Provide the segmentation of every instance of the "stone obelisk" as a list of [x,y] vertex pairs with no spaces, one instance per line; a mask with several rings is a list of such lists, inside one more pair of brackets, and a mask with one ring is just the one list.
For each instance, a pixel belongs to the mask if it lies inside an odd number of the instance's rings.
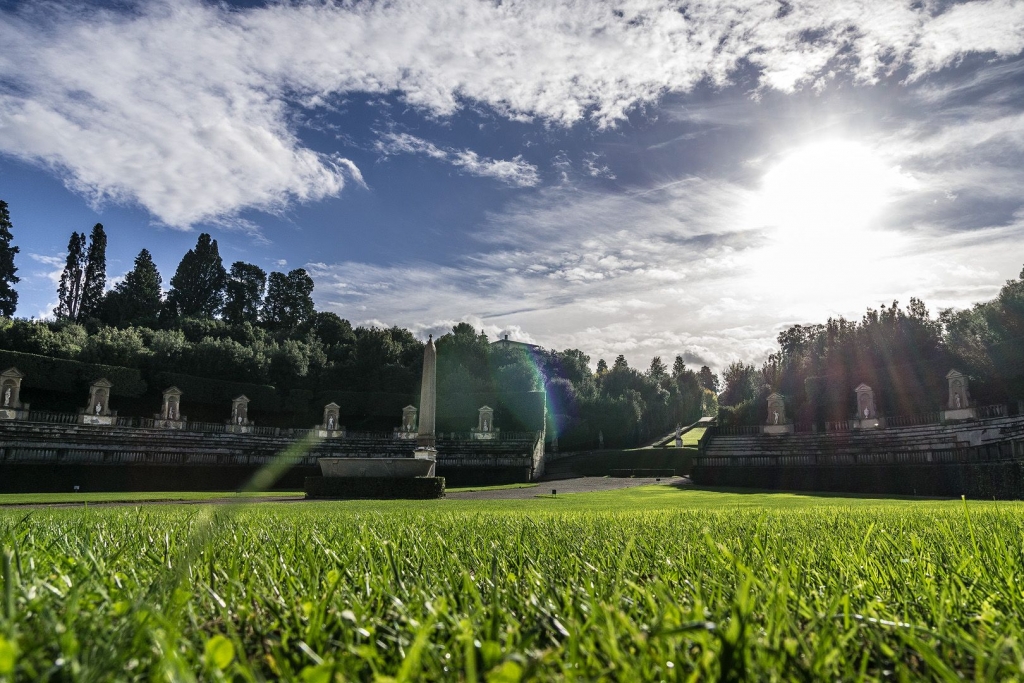
[[431,335],[425,347],[423,365],[421,392],[418,417],[417,450],[426,449],[434,450],[435,446],[436,396],[436,349]]

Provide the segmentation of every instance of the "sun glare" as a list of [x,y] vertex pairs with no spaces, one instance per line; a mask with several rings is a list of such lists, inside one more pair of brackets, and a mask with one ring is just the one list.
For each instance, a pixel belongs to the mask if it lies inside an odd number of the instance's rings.
[[765,173],[760,190],[754,194],[749,205],[748,225],[763,229],[768,243],[757,263],[761,275],[794,292],[804,292],[803,296],[831,300],[849,290],[853,282],[865,277],[884,278],[905,242],[899,233],[883,229],[886,209],[900,189],[911,189],[914,181],[864,144],[842,140],[828,140],[802,146],[790,151]]
[[761,196],[762,224],[778,228],[780,236],[828,243],[839,243],[861,236],[881,214],[894,184],[894,171],[862,144],[845,141],[825,141],[799,148],[788,154],[764,176]]

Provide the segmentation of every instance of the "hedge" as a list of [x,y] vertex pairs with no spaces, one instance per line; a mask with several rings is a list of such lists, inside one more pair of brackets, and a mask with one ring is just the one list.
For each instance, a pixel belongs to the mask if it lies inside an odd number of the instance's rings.
[[437,428],[439,432],[453,431],[457,432],[468,431],[477,426],[479,409],[485,405],[494,409],[494,426],[504,431],[540,431],[545,429],[546,413],[546,396],[544,391],[526,392],[500,392],[493,392],[438,395],[437,416]]
[[0,350],[0,370],[14,366],[24,373],[23,387],[65,393],[81,394],[84,402],[89,385],[94,381],[104,377],[112,383],[111,394],[115,396],[134,397],[142,396],[148,388],[138,369],[89,363],[14,351]]
[[306,477],[305,482],[305,490],[306,498],[315,499],[433,499],[445,497],[445,477],[390,478],[386,477],[320,477]]
[[403,407],[412,404],[418,404],[418,394],[415,398],[407,394],[388,392],[359,392],[339,390],[329,390],[317,393],[313,400],[313,409],[321,413],[324,406],[332,402],[339,404],[341,417],[355,416],[364,417],[384,417],[391,418],[396,426],[400,425]]
[[224,406],[228,410],[233,399],[243,394],[251,400],[248,407],[250,411],[277,412],[281,410],[281,401],[275,388],[270,386],[211,379],[170,372],[163,372],[156,375],[155,379],[161,391],[171,386],[175,386],[182,391],[183,412],[187,412],[183,406],[193,403]]

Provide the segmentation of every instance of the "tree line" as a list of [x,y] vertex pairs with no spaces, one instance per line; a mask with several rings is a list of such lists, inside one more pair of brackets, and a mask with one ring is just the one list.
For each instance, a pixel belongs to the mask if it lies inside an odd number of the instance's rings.
[[[422,367],[423,344],[407,328],[355,326],[333,312],[317,311],[312,298],[314,283],[304,268],[269,274],[254,264],[238,261],[225,269],[215,240],[205,232],[180,261],[167,290],[148,250],[140,250],[132,269],[111,290],[106,290],[106,235],[102,224],[70,237],[53,320],[33,321],[12,318],[17,302],[14,254],[7,204],[0,202],[0,339],[0,349],[140,369],[147,378],[171,371],[224,381],[270,384],[286,391],[318,392],[337,389],[417,395]],[[715,410],[718,379],[706,365],[698,371],[687,368],[680,355],[669,369],[659,356],[643,371],[631,368],[621,354],[610,366],[601,358],[592,372],[589,356],[579,349],[547,350],[525,345],[490,344],[485,334],[462,322],[437,340],[439,393],[475,393],[547,390],[551,426],[563,448],[594,448],[600,434],[607,446],[632,445],[657,437]]]
[[981,404],[1007,403],[1014,413],[1019,399],[1024,399],[1024,269],[1019,278],[1007,281],[994,299],[963,310],[945,309],[933,318],[923,301],[914,298],[902,309],[898,302],[867,310],[859,321],[830,317],[824,324],[794,325],[777,335],[778,348],[760,367],[737,360],[724,370],[720,415],[724,424],[762,424],[766,419],[766,396],[777,391],[786,397],[788,412],[799,422],[820,424],[826,421],[849,419],[855,411],[854,389],[862,382],[873,388],[878,411],[885,415],[911,415],[933,412],[944,408],[947,395],[946,373],[954,368],[971,376],[971,395]]

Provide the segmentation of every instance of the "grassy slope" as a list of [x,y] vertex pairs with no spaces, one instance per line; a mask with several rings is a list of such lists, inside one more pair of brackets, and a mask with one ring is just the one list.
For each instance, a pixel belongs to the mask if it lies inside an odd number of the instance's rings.
[[729,493],[654,487],[513,501],[365,501],[251,505],[213,510],[173,505],[139,508],[0,510],[0,540],[18,550],[6,575],[15,618],[0,618],[0,677],[15,648],[18,677],[35,679],[45,672],[85,678],[129,669],[142,679],[204,668],[209,679],[254,670],[271,677],[329,680],[332,671],[357,680],[382,675],[410,678],[561,677],[674,680],[696,673],[709,677],[853,679],[863,672],[869,677],[1021,676],[1024,600],[1017,576],[1024,556],[1024,504],[874,499],[778,494]]

